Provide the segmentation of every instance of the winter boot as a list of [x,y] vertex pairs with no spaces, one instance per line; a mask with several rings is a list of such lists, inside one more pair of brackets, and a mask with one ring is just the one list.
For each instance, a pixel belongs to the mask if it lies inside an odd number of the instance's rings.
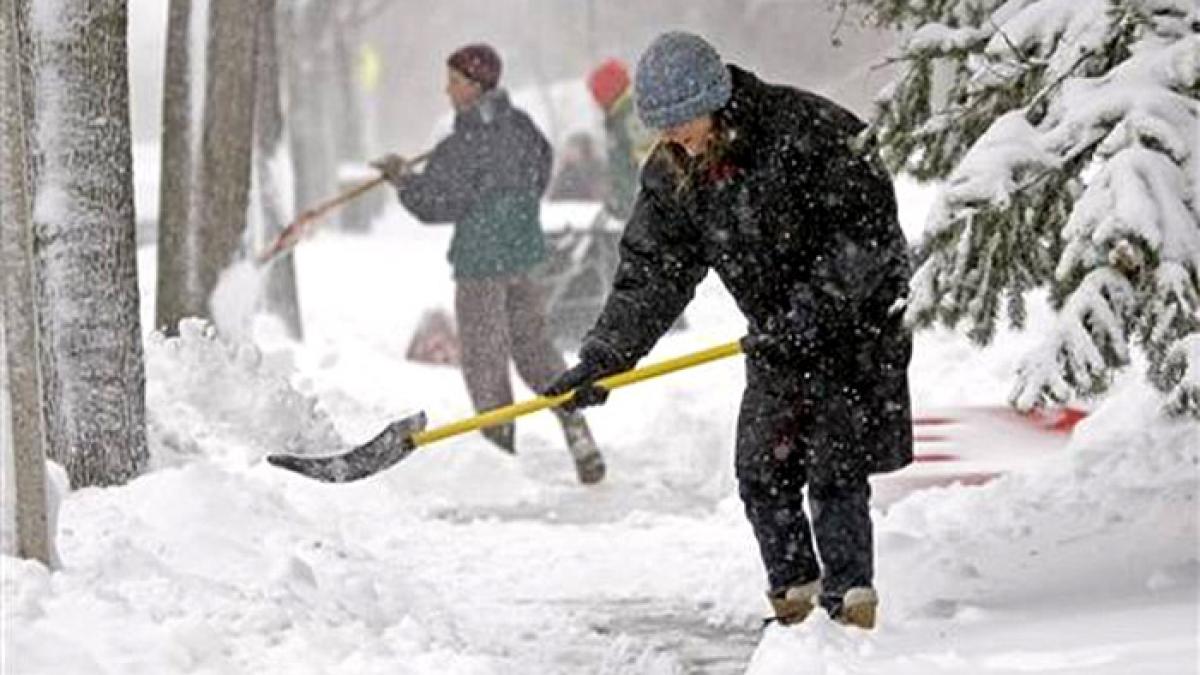
[[604,478],[606,471],[604,460],[597,447],[585,419],[581,413],[575,412],[560,412],[559,417],[570,452],[574,460],[577,474],[579,481],[584,484],[594,484],[599,482]]
[[876,614],[878,603],[878,597],[874,589],[869,587],[856,587],[848,590],[831,614],[835,621],[844,625],[853,626],[866,630],[874,629],[876,622]]
[[509,423],[485,428],[480,431],[486,438],[503,451],[509,454],[515,454],[515,425]]
[[774,619],[782,625],[793,625],[802,622],[815,607],[820,590],[820,581],[816,580],[802,585],[785,587],[768,593],[768,599],[775,613]]

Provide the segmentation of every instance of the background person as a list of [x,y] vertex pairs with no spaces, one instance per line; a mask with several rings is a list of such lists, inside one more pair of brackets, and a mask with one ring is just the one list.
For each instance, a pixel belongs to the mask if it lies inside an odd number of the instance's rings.
[[[509,370],[510,357],[523,380],[535,391],[545,387],[566,364],[546,336],[541,295],[530,276],[530,270],[547,256],[539,216],[540,199],[548,182],[552,160],[551,145],[524,112],[512,106],[504,89],[499,87],[502,64],[499,55],[489,45],[475,44],[460,48],[449,56],[446,92],[456,112],[452,134],[437,145],[421,173],[412,173],[406,160],[393,154],[373,163],[395,187],[401,203],[422,222],[454,224],[449,256],[456,284],[455,311],[462,352],[462,372],[476,411],[483,411],[510,404],[513,399]],[[558,415],[581,483],[599,483],[606,469],[585,419],[577,412],[561,411]],[[515,453],[515,425],[511,423],[485,429],[482,434],[503,450]]]

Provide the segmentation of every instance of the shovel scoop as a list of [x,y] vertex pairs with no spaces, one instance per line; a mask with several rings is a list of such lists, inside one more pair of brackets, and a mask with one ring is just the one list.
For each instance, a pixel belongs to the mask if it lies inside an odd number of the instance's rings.
[[425,430],[427,423],[426,414],[422,411],[391,423],[373,439],[345,453],[320,456],[309,456],[289,454],[274,454],[267,457],[269,464],[301,474],[322,482],[340,483],[356,481],[382,471],[403,460],[418,447],[413,437]]

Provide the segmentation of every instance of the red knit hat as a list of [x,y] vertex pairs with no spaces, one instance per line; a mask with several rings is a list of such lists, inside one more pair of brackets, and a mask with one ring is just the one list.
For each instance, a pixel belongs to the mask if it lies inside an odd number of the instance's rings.
[[607,109],[621,97],[629,88],[630,80],[627,68],[622,62],[616,59],[608,59],[602,63],[591,72],[588,79],[588,85],[594,99],[602,108]]
[[482,43],[466,45],[453,52],[447,60],[447,64],[481,86],[485,90],[490,90],[497,86],[500,78],[502,67],[501,59],[496,51],[488,45]]

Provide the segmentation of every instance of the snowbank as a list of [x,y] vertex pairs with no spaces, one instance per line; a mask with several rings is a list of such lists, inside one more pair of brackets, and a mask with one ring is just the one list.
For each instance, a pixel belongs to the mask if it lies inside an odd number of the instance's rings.
[[487,660],[466,655],[420,616],[436,617],[438,604],[398,578],[390,561],[373,557],[337,532],[298,512],[268,483],[200,462],[152,473],[119,490],[91,491],[68,502],[63,544],[68,553],[65,570],[51,575],[39,565],[4,557],[4,642],[14,673],[429,673],[494,673]]
[[292,373],[274,371],[264,362],[261,350],[251,344],[222,341],[208,324],[197,320],[181,321],[179,337],[167,338],[155,333],[146,342],[147,392],[151,454],[156,466],[172,465],[189,456],[231,461],[248,467],[270,452],[311,452],[316,448],[330,453],[344,445],[326,415],[317,408],[317,401],[294,390],[286,378]]
[[[8,673],[238,673],[495,673],[487,658],[471,656],[438,621],[442,603],[401,578],[391,557],[377,557],[358,546],[329,515],[338,511],[348,493],[319,492],[261,463],[266,451],[338,450],[343,443],[314,399],[297,392],[254,346],[224,342],[202,321],[184,321],[178,338],[149,337],[146,350],[152,472],[121,488],[77,490],[65,500],[59,542],[65,567],[53,574],[38,564],[3,556],[3,637]],[[383,503],[377,485],[366,488],[369,502]]]
[[[893,507],[877,521],[877,581],[882,597],[881,627],[873,634],[843,630],[821,615],[796,628],[769,630],[747,671],[755,675],[798,672],[835,673],[1023,672],[1044,669],[1084,673],[1128,672],[1131,663],[1140,663],[1145,672],[1177,672],[1177,654],[1196,654],[1195,638],[1178,640],[1196,627],[1195,602],[1200,550],[1197,501],[1200,484],[1200,424],[1164,419],[1160,397],[1142,382],[1130,379],[1079,426],[1068,450],[1032,471],[1010,474],[980,488],[952,487],[922,491]],[[1065,627],[1061,650],[980,658],[977,647],[953,640],[896,649],[940,624],[939,634],[1008,620],[1043,623],[1057,611],[1071,615],[1077,624],[1096,621],[1078,616],[1092,612],[1126,612],[1145,604],[1175,607],[1185,626],[1167,629],[1160,614],[1146,614],[1140,630],[1159,635],[1160,645],[1135,642],[1072,651],[1071,644],[1082,639],[1078,625]],[[1139,661],[1138,651],[1148,650],[1148,660]]]
[[1011,474],[980,488],[949,488],[919,492],[891,509],[879,528],[880,576],[895,609],[904,615],[940,612],[969,605],[1024,602],[1060,596],[1155,592],[1183,582],[1195,583],[1200,526],[1197,508],[1200,460],[1200,424],[1164,419],[1160,397],[1140,381],[1130,381],[1080,424],[1066,452],[1046,460],[1036,471]]

